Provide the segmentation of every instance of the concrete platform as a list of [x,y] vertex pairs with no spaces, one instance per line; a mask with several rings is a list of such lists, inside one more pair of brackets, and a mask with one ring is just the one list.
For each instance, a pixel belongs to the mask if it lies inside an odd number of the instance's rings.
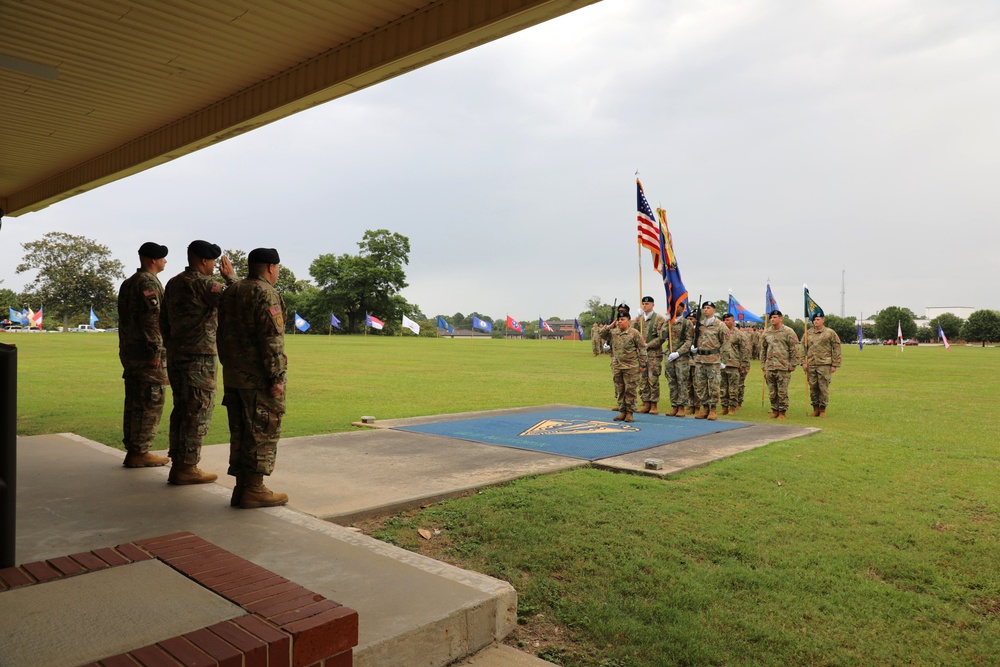
[[[242,511],[228,506],[232,478],[225,476],[226,444],[204,447],[202,468],[220,474],[219,483],[178,488],[166,484],[167,468],[124,469],[122,452],[69,433],[18,438],[18,494],[16,562],[25,563],[186,530],[360,613],[360,636],[353,663],[360,667],[447,665],[463,659],[477,665],[546,663],[495,644],[512,631],[516,618],[516,593],[508,584],[388,545],[333,523],[378,513],[387,513],[517,478],[589,465],[585,461],[434,436],[391,431],[392,424],[469,417],[469,413],[375,423],[379,428],[357,432],[283,440],[270,486],[291,496],[289,507]],[[768,424],[753,426],[596,462],[604,468],[665,475],[771,442],[817,432],[813,429]],[[651,456],[665,460],[663,470],[644,471],[643,461]]]

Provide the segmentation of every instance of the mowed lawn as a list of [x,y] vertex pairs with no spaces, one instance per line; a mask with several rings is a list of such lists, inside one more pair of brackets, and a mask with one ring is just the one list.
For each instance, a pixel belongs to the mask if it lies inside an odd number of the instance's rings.
[[[821,434],[774,444],[664,480],[588,469],[522,480],[390,519],[377,528],[378,537],[508,580],[518,589],[521,628],[513,640],[559,664],[609,667],[683,665],[1000,665],[1000,452],[995,418],[1000,388],[1000,348],[844,348],[845,367],[835,375],[828,419],[808,419],[805,380],[800,370],[793,378],[789,423],[822,426]],[[588,343],[359,337],[289,336],[287,343],[291,371],[285,432],[289,436],[341,431],[364,413],[384,418],[553,403],[609,407],[613,401],[607,357],[593,358]],[[119,447],[122,389],[113,334],[7,334],[0,341],[19,345],[19,434],[72,431]],[[758,369],[752,370],[741,420],[764,421]],[[208,442],[226,442],[224,410],[220,405]],[[441,530],[430,543],[416,536],[418,526]]]

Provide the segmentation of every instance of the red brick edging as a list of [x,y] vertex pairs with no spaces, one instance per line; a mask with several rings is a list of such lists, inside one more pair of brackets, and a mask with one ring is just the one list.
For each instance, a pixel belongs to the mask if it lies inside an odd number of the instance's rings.
[[352,667],[353,648],[358,642],[358,613],[187,532],[181,532],[101,549],[0,569],[0,591],[26,586],[155,558],[220,596],[243,608],[248,614],[118,655],[102,659],[85,667],[303,667]]

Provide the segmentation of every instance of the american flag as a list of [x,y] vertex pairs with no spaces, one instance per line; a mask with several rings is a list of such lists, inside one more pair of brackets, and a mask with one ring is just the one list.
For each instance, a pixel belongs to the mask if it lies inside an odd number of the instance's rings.
[[637,215],[638,243],[651,251],[655,270],[660,272],[660,226],[654,217],[653,212],[645,196],[641,182],[637,178]]

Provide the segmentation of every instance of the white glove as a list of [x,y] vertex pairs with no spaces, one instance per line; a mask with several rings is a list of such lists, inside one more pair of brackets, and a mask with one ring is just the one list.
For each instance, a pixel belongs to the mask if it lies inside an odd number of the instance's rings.
[[726,364],[724,363],[720,363],[720,369],[724,369],[726,368]]
[[698,348],[693,345],[692,345],[690,349],[692,353],[697,353],[698,349]]
[[675,360],[680,356],[678,352],[673,352],[668,355],[668,362],[671,362]]

